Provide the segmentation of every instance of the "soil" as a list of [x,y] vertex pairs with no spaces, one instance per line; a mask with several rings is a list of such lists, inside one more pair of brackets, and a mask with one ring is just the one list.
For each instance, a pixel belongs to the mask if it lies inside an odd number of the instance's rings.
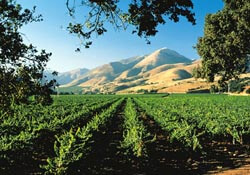
[[250,159],[245,159],[244,162],[244,164],[247,164],[242,166],[241,167],[233,169],[234,168],[223,168],[220,170],[219,168],[218,170],[209,172],[208,174],[221,175],[250,175]]

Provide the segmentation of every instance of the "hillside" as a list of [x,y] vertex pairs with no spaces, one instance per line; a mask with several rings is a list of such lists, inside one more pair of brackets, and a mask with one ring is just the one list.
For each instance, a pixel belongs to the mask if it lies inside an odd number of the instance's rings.
[[212,85],[202,80],[197,80],[192,77],[192,70],[196,67],[201,64],[201,60],[191,60],[172,50],[166,48],[162,48],[150,54],[143,56],[139,56],[126,59],[119,61],[106,64],[93,69],[77,77],[70,82],[61,86],[64,89],[72,89],[72,87],[82,88],[83,93],[88,93],[92,92],[99,93],[137,93],[138,91],[145,90],[150,91],[155,90],[161,93],[170,92],[174,92],[181,93],[194,90],[202,90],[207,89]]
[[87,73],[79,77],[68,84],[64,85],[63,87],[77,86],[86,87],[90,86],[103,85],[106,83],[112,82],[113,80],[123,72],[129,69],[130,69],[144,58],[145,57],[135,57],[123,60],[122,60],[118,62],[111,62],[111,63],[100,66],[91,70]]
[[89,70],[85,68],[78,68],[80,69],[76,69],[71,71],[60,73],[59,72],[57,76],[52,76],[52,72],[54,71],[49,70],[45,71],[44,76],[46,76],[46,79],[49,80],[56,79],[59,84],[62,85],[69,83],[83,75],[87,73]]
[[191,60],[187,58],[172,50],[165,48],[161,48],[163,49],[160,49],[151,54],[134,66],[134,68],[141,69],[141,72],[146,72],[155,68],[162,65],[168,64],[185,63],[190,63],[191,61]]
[[192,64],[191,60],[187,58],[172,50],[166,48],[162,48],[150,54],[143,56],[139,56],[126,59],[119,61],[106,64],[93,69],[84,74],[79,76],[75,79],[69,83],[62,85],[63,88],[77,86],[82,87],[84,92],[90,92],[90,91],[107,93],[108,92],[116,92],[120,91],[134,87],[138,87],[142,86],[146,84],[155,84],[160,82],[173,81],[185,79],[190,78],[192,70],[187,67]]

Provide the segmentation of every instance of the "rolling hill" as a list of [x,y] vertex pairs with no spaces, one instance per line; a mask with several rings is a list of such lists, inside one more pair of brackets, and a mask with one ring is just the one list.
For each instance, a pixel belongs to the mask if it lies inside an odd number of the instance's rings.
[[77,69],[70,71],[62,73],[58,73],[58,75],[56,76],[52,76],[52,72],[54,71],[49,70],[45,71],[44,76],[46,76],[46,79],[49,80],[56,79],[59,84],[62,85],[69,83],[83,75],[87,73],[89,70],[85,68],[81,68]]
[[81,88],[83,93],[89,93],[93,92],[98,93],[136,93],[142,90],[152,91],[151,90],[163,93],[166,92],[185,92],[195,90],[201,90],[208,89],[212,85],[202,80],[195,80],[191,75],[194,68],[201,64],[201,60],[191,60],[173,50],[165,48],[163,48],[147,55],[134,57],[115,62],[112,62],[98,67],[81,74],[77,74],[76,78],[72,79],[72,81],[64,84],[60,87],[65,89],[74,87]]

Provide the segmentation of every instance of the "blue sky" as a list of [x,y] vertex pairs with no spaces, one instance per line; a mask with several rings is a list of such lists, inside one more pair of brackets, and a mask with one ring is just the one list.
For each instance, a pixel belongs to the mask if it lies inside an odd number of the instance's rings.
[[93,37],[93,45],[88,49],[83,49],[80,53],[75,51],[79,44],[79,38],[69,34],[65,29],[71,20],[71,19],[67,14],[67,10],[65,4],[66,0],[18,0],[16,1],[24,6],[22,7],[30,8],[37,5],[37,14],[42,14],[44,21],[39,23],[35,23],[29,24],[23,27],[21,32],[25,34],[25,42],[34,44],[39,49],[45,49],[53,54],[48,64],[48,68],[61,72],[67,71],[78,68],[92,68],[112,61],[116,61],[134,56],[144,55],[164,47],[174,50],[191,59],[197,59],[199,57],[196,51],[193,47],[197,43],[197,38],[203,35],[203,30],[205,15],[209,13],[214,13],[223,8],[223,4],[222,0],[193,0],[194,6],[194,11],[196,15],[197,24],[194,26],[188,23],[186,19],[181,18],[180,22],[176,23],[169,21],[164,25],[158,27],[159,33],[154,37],[150,38],[151,44],[147,45],[144,38],[140,38],[136,35],[132,35],[130,30],[126,31],[116,31],[111,28],[105,35],[97,38]]

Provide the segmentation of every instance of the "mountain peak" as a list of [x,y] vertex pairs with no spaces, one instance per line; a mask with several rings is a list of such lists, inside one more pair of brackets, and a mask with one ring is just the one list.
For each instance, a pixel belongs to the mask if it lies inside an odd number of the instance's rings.
[[164,48],[161,48],[155,51],[156,52],[166,52],[170,50],[172,50],[166,47],[162,47]]
[[176,56],[180,56],[185,57],[181,55],[177,52],[166,47],[162,47],[164,48],[159,49],[154,52],[156,54],[164,54],[164,53],[169,55]]
[[161,65],[166,64],[186,63],[192,62],[191,61],[191,60],[181,55],[175,51],[165,47],[158,50],[157,50],[143,59],[143,60],[136,65],[136,67],[142,67],[144,71],[147,71]]

